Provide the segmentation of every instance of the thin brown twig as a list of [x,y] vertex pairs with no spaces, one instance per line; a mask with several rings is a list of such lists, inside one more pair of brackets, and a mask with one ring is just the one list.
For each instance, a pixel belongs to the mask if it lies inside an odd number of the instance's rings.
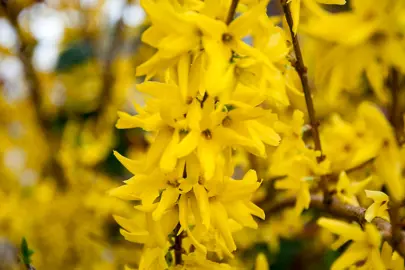
[[[396,139],[398,144],[400,144],[401,136],[401,131],[400,133],[401,125],[399,100],[400,81],[398,71],[393,66],[390,71],[390,84],[389,84],[391,92],[392,102],[390,114],[389,119],[394,130]],[[396,240],[400,238],[402,232],[401,225],[401,220],[400,211],[402,202],[398,201],[390,201],[389,213],[392,226],[392,233],[394,241],[394,246],[400,244]]]
[[[325,206],[324,199],[322,194],[311,194],[310,208],[319,210],[332,215],[334,217],[340,218],[349,221],[354,221],[362,225],[366,223],[365,216],[366,209],[361,207],[348,204],[341,202],[337,197],[331,197],[329,206]],[[391,223],[379,217],[375,217],[372,222],[379,230],[384,240],[388,242],[402,257],[405,257],[405,232],[401,231],[398,235],[394,235],[392,230],[393,230]],[[288,197],[267,206],[263,206],[263,209],[268,216],[272,215],[285,209],[294,206],[296,202],[296,197]]]
[[[293,30],[293,21],[292,14],[290,8],[290,3],[285,0],[281,0],[281,3],[283,10],[290,32],[294,50],[296,59],[294,66],[300,78],[303,89],[307,109],[311,127],[311,131],[312,137],[314,141],[315,146],[315,150],[319,151],[321,155],[317,157],[318,163],[322,162],[325,158],[323,154],[318,127],[319,124],[317,120],[312,98],[311,91],[308,80],[307,69],[304,62],[300,46],[298,39]],[[321,177],[321,186],[325,196],[324,197],[326,205],[329,202],[328,177],[327,175]]]
[[226,25],[227,24],[229,25],[233,19],[235,15],[237,6],[238,6],[239,0],[232,0],[230,8],[228,14],[226,21]]
[[180,223],[179,222],[173,232],[175,236],[174,238],[174,242],[173,246],[175,261],[175,265],[180,265],[183,263],[182,256],[183,252],[182,241],[183,237],[184,237],[183,232],[179,234],[181,227]]
[[[351,173],[364,168],[372,163],[375,159],[375,157],[371,158],[358,165],[351,167],[345,170],[343,170],[347,173]],[[280,175],[278,176],[273,176],[268,179],[268,181],[275,181],[283,179],[289,176],[287,175]],[[338,178],[339,174],[335,172],[336,173],[331,173],[327,175],[330,177],[329,180],[335,180]]]

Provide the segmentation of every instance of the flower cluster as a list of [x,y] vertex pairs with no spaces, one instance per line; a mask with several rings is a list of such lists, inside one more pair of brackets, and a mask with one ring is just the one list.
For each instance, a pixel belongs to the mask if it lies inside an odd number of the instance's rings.
[[[0,145],[0,269],[14,269],[17,265],[27,269],[172,269],[257,269],[374,269],[404,270],[405,242],[405,0],[277,0],[114,0],[46,1],[0,1]],[[23,238],[21,258],[19,263],[16,248]]]
[[[145,95],[145,107],[136,105],[137,115],[133,116],[120,111],[117,128],[141,128],[151,135],[151,145],[144,157],[137,160],[130,160],[116,153],[116,157],[134,175],[126,184],[111,191],[112,195],[128,200],[135,200],[139,202],[135,208],[144,212],[146,222],[144,227],[129,219],[116,218],[124,229],[122,233],[129,240],[146,245],[139,269],[163,269],[169,267],[165,257],[172,250],[168,235],[177,227],[173,237],[182,237],[186,254],[181,254],[176,260],[199,258],[195,253],[204,255],[213,251],[220,257],[232,257],[236,247],[232,233],[244,227],[258,228],[253,216],[265,219],[265,213],[251,201],[252,193],[258,189],[261,183],[254,170],[248,170],[241,180],[233,180],[235,164],[232,151],[243,150],[260,157],[266,157],[266,147],[279,145],[280,137],[273,127],[278,118],[266,104],[274,96],[278,97],[280,102],[288,103],[282,71],[276,66],[288,52],[285,40],[280,31],[266,15],[267,1],[230,8],[230,1],[207,1],[192,5],[193,1],[186,1],[182,4],[176,2],[144,0],[142,4],[151,19],[151,25],[143,35],[142,40],[158,50],[148,61],[137,68],[137,75],[145,75],[147,80],[136,88]],[[234,20],[235,8],[243,12]],[[273,51],[277,54],[269,57],[267,51]]]
[[[341,244],[348,240],[356,241],[335,263],[333,269],[342,269],[362,261],[365,268],[384,269],[384,261],[379,253],[382,238],[372,223],[376,217],[390,221],[387,210],[390,197],[394,208],[405,199],[399,134],[397,120],[389,121],[376,105],[366,101],[358,104],[355,115],[332,114],[327,117],[327,123],[318,130],[301,55],[296,36],[301,1],[282,2],[290,32],[297,62],[291,61],[289,37],[265,13],[267,1],[247,2],[229,1],[179,2],[144,0],[142,4],[151,19],[151,25],[143,35],[142,40],[158,50],[150,59],[138,67],[136,74],[146,76],[146,81],[138,86],[138,90],[145,94],[146,103],[144,107],[136,105],[137,115],[133,116],[120,112],[117,128],[141,128],[151,135],[151,147],[143,158],[131,160],[116,153],[117,158],[134,175],[126,184],[111,191],[112,195],[128,200],[138,201],[136,208],[145,214],[146,226],[135,226],[135,220],[116,217],[124,229],[122,233],[129,240],[146,245],[139,269],[168,268],[174,262],[163,259],[174,250],[176,266],[194,253],[204,256],[209,252],[215,252],[220,259],[233,256],[236,246],[232,233],[244,227],[258,228],[252,216],[264,218],[264,211],[251,202],[253,193],[260,185],[254,170],[248,170],[242,180],[232,180],[238,160],[234,153],[248,153],[241,156],[260,163],[264,159],[268,159],[268,169],[259,173],[275,179],[274,191],[268,191],[267,198],[284,190],[278,197],[286,198],[293,197],[295,208],[289,218],[299,225],[300,214],[314,202],[321,190],[324,198],[321,203],[327,205],[336,201],[347,207],[360,207],[368,197],[374,201],[364,214],[365,230],[334,220],[320,219],[318,223],[343,237]],[[389,67],[402,71],[401,57],[392,57],[389,52],[398,52],[403,29],[398,19],[404,10],[402,3],[385,1],[382,9],[359,0],[352,3],[352,10],[338,14],[327,13],[314,1],[304,1],[309,17],[302,25],[303,31],[318,39],[323,39],[329,43],[317,51],[323,59],[315,62],[314,73],[316,87],[327,89],[325,100],[329,103],[341,95],[342,90],[358,90],[363,71],[378,100],[386,104],[390,98],[388,89],[395,87],[395,75],[385,87],[384,82]],[[291,110],[304,95],[312,126],[305,130],[304,115],[299,109]],[[341,56],[352,54],[356,57],[369,57],[367,61],[360,60],[358,66],[347,68]],[[182,239],[185,250],[176,250],[177,239]],[[372,162],[373,171],[365,171],[362,166]],[[307,131],[312,131],[313,143],[307,141]],[[353,21],[357,27],[341,31]],[[382,186],[386,187],[390,196],[378,191]],[[354,180],[349,175],[355,170],[359,171]],[[340,1],[326,1],[330,4],[345,4]],[[370,49],[373,58],[366,52],[365,47]],[[392,96],[392,108],[397,103]],[[298,74],[303,91],[297,82]],[[399,115],[391,115],[392,120]]]

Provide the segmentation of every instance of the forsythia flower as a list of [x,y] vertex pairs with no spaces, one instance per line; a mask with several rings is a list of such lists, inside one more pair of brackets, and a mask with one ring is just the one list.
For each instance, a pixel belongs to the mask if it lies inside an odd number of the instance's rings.
[[396,252],[393,252],[393,250],[391,246],[386,242],[384,242],[381,252],[381,257],[383,261],[386,268],[387,269],[397,270],[401,270],[405,269],[404,263],[404,259]]
[[[141,0],[142,5],[150,17],[152,26],[143,33],[142,41],[158,49],[155,55],[137,68],[137,75],[146,75],[146,81],[136,88],[145,95],[145,107],[135,104],[137,115],[119,112],[118,128],[141,128],[151,135],[151,145],[144,158],[132,160],[115,153],[116,157],[134,176],[127,180],[125,185],[112,190],[109,194],[123,199],[137,201],[136,209],[145,213],[146,225],[137,225],[132,221],[117,217],[117,221],[125,229],[121,232],[128,240],[144,244],[144,251],[141,260],[140,269],[155,269],[167,267],[164,257],[172,251],[167,237],[178,223],[179,229],[177,234],[185,235],[183,241],[195,250],[183,254],[185,269],[205,269],[210,265],[205,256],[207,252],[215,252],[220,259],[225,255],[232,258],[236,247],[232,233],[245,227],[258,228],[253,216],[264,219],[264,212],[252,202],[252,195],[259,187],[262,181],[258,179],[255,171],[249,170],[241,180],[233,180],[234,164],[232,150],[246,151],[258,156],[266,157],[267,146],[278,146],[280,137],[273,127],[278,120],[276,115],[265,104],[274,98],[276,103],[289,104],[284,85],[282,73],[276,66],[288,52],[285,38],[266,14],[267,1],[260,1],[247,7],[237,18],[229,22],[228,17],[230,1],[224,0],[218,1],[210,0],[199,3],[186,0],[181,4],[176,1],[160,0]],[[250,35],[259,37],[250,45],[243,39]],[[210,269],[223,269],[222,265],[212,263]],[[160,78],[162,82],[149,80],[156,75],[155,79]],[[253,76],[265,78],[258,82]],[[268,41],[273,37],[274,41],[270,45]]]
[[[296,35],[299,24],[300,16],[301,3],[301,0],[282,0],[288,2],[286,3],[290,3],[293,20],[293,31]],[[311,6],[311,1],[315,1],[322,4],[331,4],[344,5],[346,2],[346,0],[303,0],[304,3]]]
[[363,267],[366,269],[384,270],[385,268],[382,260],[380,254],[381,236],[375,226],[369,223],[365,225],[365,229],[364,231],[357,226],[333,219],[324,218],[320,218],[317,223],[322,227],[326,228],[332,232],[339,235],[343,239],[338,243],[343,244],[349,240],[353,241],[344,252],[333,264],[331,268],[333,270],[346,269],[359,262],[365,261]]
[[323,143],[323,149],[324,153],[331,162],[331,170],[334,172],[338,172],[352,168],[353,168],[377,156],[380,146],[381,145],[375,143],[376,136],[369,132],[370,124],[365,122],[365,118],[358,110],[355,116],[355,119],[351,121],[345,121],[340,115],[334,114],[330,117],[329,121],[324,124],[321,130],[321,140]]
[[378,191],[365,190],[366,194],[367,197],[372,199],[373,203],[367,208],[365,215],[365,219],[369,222],[370,222],[376,217],[380,217],[388,221],[390,220],[388,210],[388,206],[389,198],[385,193]]
[[339,176],[339,179],[337,184],[336,187],[337,196],[344,202],[354,205],[358,206],[359,204],[357,200],[356,195],[362,191],[372,179],[372,177],[368,177],[368,178],[360,182],[351,182],[351,181],[347,175],[346,172],[341,172]]
[[405,51],[402,45],[404,41],[403,34],[405,29],[402,22],[404,6],[403,1],[388,0],[380,1],[377,6],[366,0],[354,0],[349,2],[351,7],[347,12],[331,13],[317,7],[311,9],[313,14],[302,29],[315,39],[315,49],[316,65],[309,68],[314,70],[314,78],[316,86],[326,92],[327,98],[332,101],[341,96],[343,90],[358,96],[367,91],[366,87],[361,87],[363,75],[364,75],[378,99],[384,103],[389,103],[390,99],[389,92],[385,83],[389,73],[389,68],[394,67],[401,71],[405,71]]
[[366,124],[376,139],[375,143],[379,142],[380,148],[379,154],[375,161],[376,173],[386,184],[389,193],[395,201],[402,201],[405,197],[404,180],[401,173],[403,164],[401,164],[399,147],[394,135],[394,131],[381,111],[376,107],[369,103],[365,102],[359,108],[359,112],[363,117]]
[[303,114],[302,112],[295,110],[292,117],[293,125],[290,127],[279,122],[276,128],[284,135],[280,144],[273,154],[272,158],[272,162],[269,169],[271,175],[281,176],[287,176],[280,180],[276,181],[275,188],[285,190],[290,194],[297,197],[295,209],[298,216],[301,212],[309,207],[310,199],[310,186],[316,182],[315,177],[325,174],[329,171],[329,162],[326,160],[320,163],[317,162],[317,157],[319,156],[319,152],[307,148],[302,138]]

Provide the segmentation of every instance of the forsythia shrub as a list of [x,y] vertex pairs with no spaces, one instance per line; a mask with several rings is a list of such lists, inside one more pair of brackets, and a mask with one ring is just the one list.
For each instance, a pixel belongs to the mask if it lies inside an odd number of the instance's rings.
[[[22,48],[1,48],[0,54],[20,61],[28,81],[0,77],[0,85],[4,92],[0,99],[2,151],[0,198],[0,251],[26,238],[34,253],[20,265],[28,269],[173,269],[356,269],[405,270],[405,0],[283,0],[278,1],[260,0],[140,0],[123,2],[122,17],[115,22],[110,45],[104,57],[96,55],[106,46],[95,41],[106,38],[99,27],[104,6],[84,1],[52,3],[54,9],[85,9],[86,19],[79,30],[70,24],[61,42],[69,48],[59,57],[73,61],[70,65],[60,60],[53,72],[36,70],[27,57],[32,57],[23,45],[35,43],[24,22],[23,9],[36,5],[30,1],[1,1],[2,14],[15,31]],[[34,102],[25,97],[13,101],[11,85],[29,90]],[[130,8],[142,23],[140,28],[129,29],[125,25]],[[63,89],[64,98],[55,103],[54,89]],[[135,42],[138,46],[134,56],[127,53]],[[130,177],[121,186],[115,182],[126,175]],[[21,136],[17,123],[30,132]],[[127,100],[134,101],[133,109],[124,105]],[[114,165],[111,152],[121,165]],[[75,40],[85,34],[83,44]],[[119,46],[127,49],[118,55]]]
[[[267,1],[188,1],[142,0],[141,4],[149,16],[151,25],[142,35],[142,41],[157,49],[155,54],[137,68],[137,76],[145,76],[145,81],[136,88],[145,95],[145,107],[135,104],[137,115],[120,112],[117,128],[141,128],[150,134],[150,147],[145,155],[134,161],[115,153],[120,162],[134,175],[121,186],[111,191],[112,196],[137,201],[135,208],[143,213],[145,222],[130,218],[116,217],[125,239],[145,245],[138,269],[225,269],[231,267],[237,245],[233,234],[245,227],[257,229],[258,224],[254,217],[271,219],[276,199],[292,198],[291,205],[295,207],[291,217],[299,220],[303,211],[313,206],[347,221],[321,217],[318,225],[342,237],[333,245],[335,249],[350,240],[354,241],[335,262],[331,269],[361,268],[370,269],[390,269],[392,263],[403,269],[403,259],[394,252],[391,260],[392,248],[403,254],[403,236],[399,216],[402,212],[405,190],[401,150],[402,128],[400,113],[398,77],[404,69],[404,27],[401,16],[405,14],[405,4],[400,1],[385,1],[377,4],[370,1],[352,0],[350,11],[332,14],[311,0],[304,1],[308,14],[302,28],[315,42],[314,78],[316,85],[329,102],[339,98],[343,91],[354,92],[373,90],[375,104],[365,100],[349,120],[341,119],[347,115],[333,114],[325,127],[318,128],[305,66],[296,34],[301,1],[281,1],[285,15],[284,29],[278,26],[279,19],[266,16]],[[266,198],[272,206],[266,212],[255,203],[253,194],[263,182],[257,173],[267,178],[275,178],[273,188],[280,191],[269,193]],[[249,168],[243,176],[236,171],[235,151],[247,153],[248,159],[267,164],[268,170],[261,173]],[[304,112],[293,109],[291,97],[305,97],[313,142],[303,132]],[[378,105],[388,104],[392,110],[390,123]],[[359,201],[365,195],[374,201],[365,212]],[[390,237],[380,233],[391,215]],[[386,259],[379,254],[383,240],[388,241],[385,245]],[[263,269],[267,263],[259,256],[256,267]],[[370,86],[364,90],[359,87],[365,78]],[[362,166],[368,163],[373,169],[365,171]],[[344,1],[326,1],[332,4],[344,4]],[[352,178],[347,174],[358,170],[358,174]],[[345,222],[358,221],[359,226]],[[296,84],[299,75],[302,85]],[[377,190],[383,188],[389,195]]]

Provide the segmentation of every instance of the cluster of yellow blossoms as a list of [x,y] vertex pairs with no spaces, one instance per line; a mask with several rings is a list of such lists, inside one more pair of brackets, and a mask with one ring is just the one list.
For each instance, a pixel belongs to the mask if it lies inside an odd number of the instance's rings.
[[[260,234],[250,241],[265,239],[277,245],[277,233],[288,238],[290,227],[282,230],[285,218],[290,219],[291,228],[299,229],[310,220],[300,215],[322,195],[325,199],[319,203],[327,209],[337,201],[343,208],[357,207],[364,216],[360,222],[362,227],[333,219],[321,218],[317,223],[342,237],[332,247],[336,249],[349,240],[354,241],[333,265],[332,269],[403,269],[403,260],[386,241],[380,256],[382,237],[374,224],[375,218],[389,221],[388,202],[398,205],[405,199],[403,147],[396,132],[400,127],[391,124],[378,106],[369,101],[358,102],[355,114],[331,114],[320,128],[305,126],[303,102],[308,95],[299,82],[306,79],[300,67],[296,36],[300,11],[300,0],[281,1],[293,38],[277,24],[283,20],[267,16],[267,0],[248,1],[214,0],[198,1],[142,0],[141,4],[150,18],[150,27],[142,34],[142,41],[156,49],[156,53],[137,68],[137,76],[144,76],[146,81],[136,86],[144,94],[145,106],[135,104],[136,115],[119,112],[118,129],[142,128],[151,144],[146,153],[131,160],[116,152],[116,157],[133,175],[124,185],[111,190],[110,194],[125,200],[135,201],[136,217],[114,217],[122,228],[121,232],[127,240],[144,245],[138,269],[228,269],[239,264],[230,260],[243,240],[233,236],[244,228],[256,229],[258,225],[254,217],[265,219],[265,212],[256,203],[262,180],[257,175],[271,179],[264,196],[270,204],[275,199],[294,198],[295,209],[282,217],[279,225],[273,220],[266,231],[274,236]],[[321,48],[322,38],[331,44],[316,52],[322,59],[309,61],[315,65],[314,72],[316,87],[325,88],[328,103],[340,97],[343,90],[358,89],[363,71],[378,99],[386,105],[391,98],[384,82],[390,67],[403,72],[403,48],[398,47],[405,30],[399,17],[405,11],[403,3],[386,0],[382,5],[360,0],[354,0],[350,11],[334,14],[323,9],[318,3],[345,4],[344,1],[306,1],[304,3],[308,17],[302,24],[303,31],[318,39],[312,42]],[[324,151],[307,137],[307,132],[312,129],[319,133]],[[256,269],[266,269],[269,265],[262,254],[257,257]],[[346,51],[351,51],[355,57],[367,57],[371,59],[354,63]],[[376,53],[371,56],[363,50],[365,46]],[[298,61],[291,60],[293,48]],[[390,196],[380,191],[384,185]],[[366,210],[359,205],[370,205]]]
[[[37,2],[33,0],[0,1],[0,269],[16,269],[18,262],[16,247],[25,237],[34,253],[31,265],[38,269],[174,270],[275,269],[295,269],[295,264],[307,269],[351,269],[404,270],[405,242],[405,0],[287,0],[66,0]],[[42,25],[51,25],[58,40],[51,40]],[[290,240],[300,256],[292,256],[285,246]],[[276,257],[285,252],[290,264],[283,265]],[[332,262],[322,264],[329,253],[337,258]],[[125,102],[136,98],[133,108],[125,108]],[[49,58],[39,61],[45,48]],[[128,176],[124,185],[116,182]]]
[[[229,8],[230,1],[211,1],[180,4],[176,2],[147,0],[142,3],[151,20],[152,25],[143,35],[143,41],[159,49],[152,58],[137,68],[138,75],[146,75],[147,80],[160,72],[162,81],[147,81],[137,86],[138,90],[145,93],[146,102],[145,107],[136,106],[138,114],[134,116],[119,112],[118,128],[141,128],[152,135],[150,148],[143,159],[130,160],[116,153],[117,158],[134,176],[123,186],[111,191],[113,195],[124,199],[140,201],[136,208],[144,213],[146,222],[143,227],[139,221],[117,217],[117,221],[125,229],[121,232],[127,239],[146,245],[139,269],[164,269],[169,266],[164,257],[171,249],[169,234],[179,225],[174,234],[187,236],[182,241],[186,252],[184,269],[200,260],[205,261],[206,252],[215,252],[220,258],[231,257],[236,248],[232,233],[244,227],[258,228],[253,216],[264,219],[265,213],[251,201],[252,193],[258,189],[261,183],[254,170],[249,170],[240,181],[233,179],[234,163],[232,157],[234,149],[242,149],[261,157],[266,157],[266,146],[277,146],[281,137],[272,129],[277,117],[271,110],[261,105],[272,96],[271,87],[282,82],[282,73],[275,66],[274,62],[287,53],[285,40],[266,14],[267,1],[243,7],[247,10],[234,20]],[[250,35],[254,36],[259,33],[259,37],[254,41],[259,47],[248,46],[242,39]],[[268,58],[262,50],[272,50],[268,45],[274,47],[279,55],[274,59]],[[275,44],[267,43],[270,37],[276,37]],[[274,92],[280,92],[278,88],[274,88]]]

